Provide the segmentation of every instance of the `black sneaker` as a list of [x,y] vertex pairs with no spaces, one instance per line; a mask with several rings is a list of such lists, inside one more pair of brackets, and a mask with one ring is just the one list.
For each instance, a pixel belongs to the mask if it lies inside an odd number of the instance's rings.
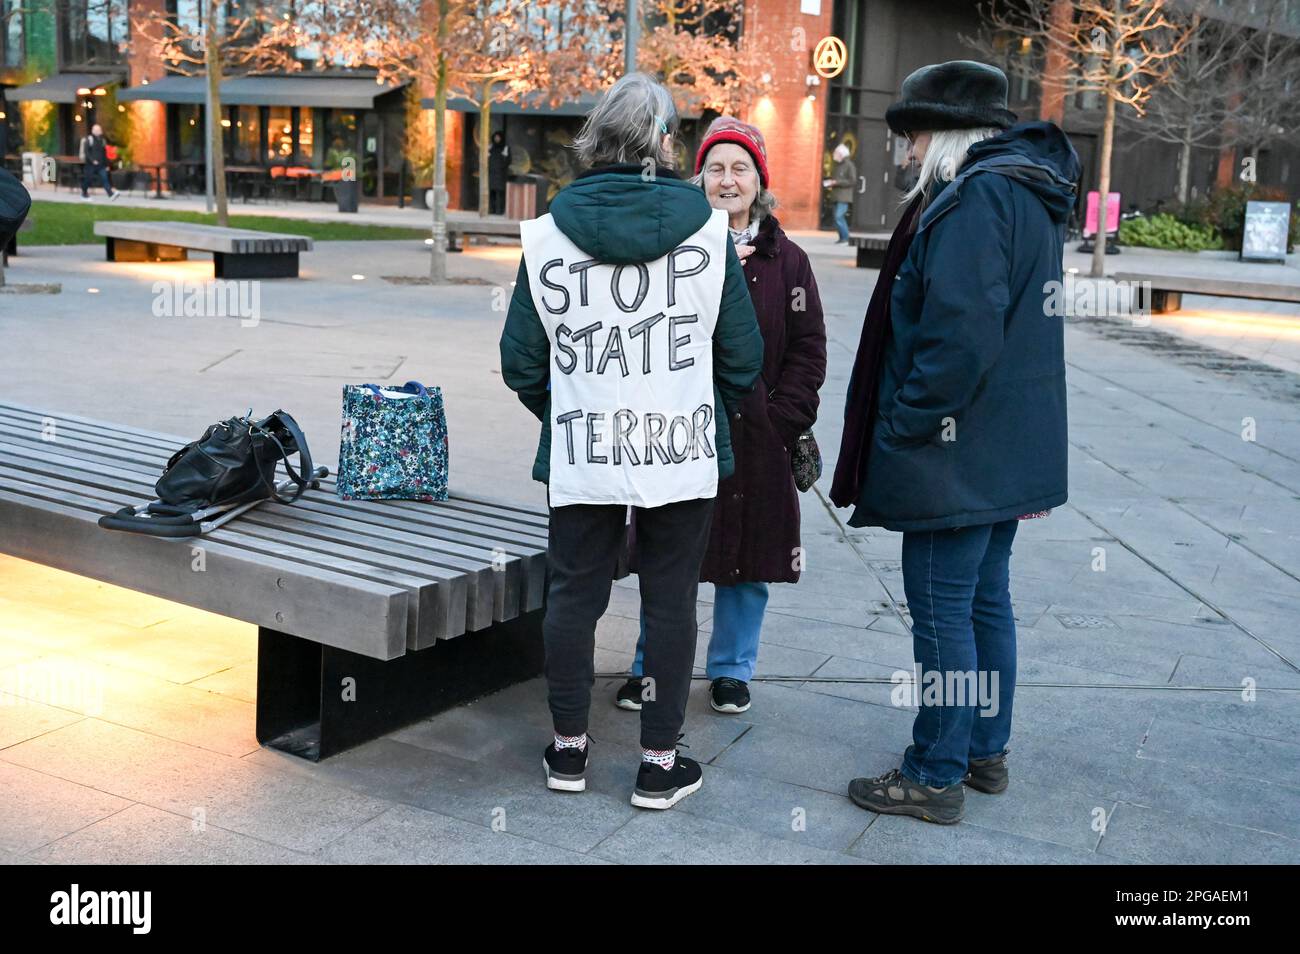
[[615,697],[615,704],[618,708],[631,711],[640,711],[642,707],[642,694],[644,687],[641,677],[630,677],[618,690]]
[[1007,750],[998,755],[982,759],[970,759],[968,763],[968,772],[964,779],[964,783],[971,788],[986,794],[1000,794],[1008,788],[1009,776],[1007,765]]
[[585,772],[588,762],[588,754],[590,746],[590,737],[585,748],[568,748],[557,750],[553,742],[544,752],[544,767],[548,789],[570,792],[580,792],[585,790]]
[[682,755],[679,750],[672,769],[665,769],[655,764],[643,761],[640,766],[631,803],[635,807],[651,809],[668,809],[687,796],[698,790],[702,784],[702,771],[698,762]]
[[751,700],[747,683],[731,677],[721,677],[712,681],[710,689],[710,702],[712,709],[718,712],[732,714],[745,712],[750,708]]
[[961,781],[942,789],[921,785],[903,776],[900,770],[894,769],[880,777],[852,779],[847,792],[852,801],[860,807],[877,813],[907,815],[938,824],[955,824],[962,819],[964,812],[964,793]]

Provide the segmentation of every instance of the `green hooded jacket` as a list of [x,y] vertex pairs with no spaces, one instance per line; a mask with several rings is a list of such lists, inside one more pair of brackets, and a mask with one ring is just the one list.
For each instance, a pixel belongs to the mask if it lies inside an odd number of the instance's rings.
[[[712,211],[702,190],[660,167],[652,178],[644,176],[640,166],[612,166],[588,171],[559,193],[549,207],[556,225],[580,250],[606,264],[628,264],[658,260],[704,226]],[[720,481],[734,473],[734,461],[729,432],[730,416],[753,386],[761,370],[764,346],[742,267],[732,244],[728,241],[724,283],[713,338],[713,367],[717,457]],[[551,434],[549,386],[551,359],[549,339],[533,302],[526,265],[522,257],[500,344],[501,370],[505,382],[543,425],[532,472],[534,480],[548,482]]]

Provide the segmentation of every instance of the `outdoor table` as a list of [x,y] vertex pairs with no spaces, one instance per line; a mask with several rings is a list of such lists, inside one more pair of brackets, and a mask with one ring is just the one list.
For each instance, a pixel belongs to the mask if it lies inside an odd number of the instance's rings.
[[[236,184],[242,182],[247,186],[252,186],[255,177],[259,174],[269,176],[269,171],[266,167],[253,165],[226,165],[225,170],[227,176],[232,178]],[[249,191],[245,189],[243,197],[244,205],[249,202]]]
[[168,163],[137,163],[136,168],[142,171],[146,171],[151,172],[154,184],[156,200],[165,198],[161,190],[162,180],[162,170]]

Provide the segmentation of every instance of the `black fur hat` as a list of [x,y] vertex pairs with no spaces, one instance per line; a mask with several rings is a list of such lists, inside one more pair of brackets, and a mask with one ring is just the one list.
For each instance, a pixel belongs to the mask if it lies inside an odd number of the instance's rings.
[[890,129],[900,135],[910,132],[986,127],[1005,129],[1018,122],[1016,114],[1008,110],[1008,81],[1003,71],[993,66],[973,61],[961,60],[926,66],[911,73],[903,82],[900,100],[889,107],[885,117]]

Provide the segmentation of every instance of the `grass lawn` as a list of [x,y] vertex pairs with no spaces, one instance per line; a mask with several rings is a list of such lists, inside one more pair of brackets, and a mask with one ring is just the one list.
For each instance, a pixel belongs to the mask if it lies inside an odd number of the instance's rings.
[[[26,245],[102,244],[103,238],[93,235],[93,223],[98,220],[161,220],[216,224],[215,215],[165,208],[142,208],[99,203],[83,204],[34,201],[30,214],[34,227],[21,233],[20,242]],[[339,222],[319,222],[267,216],[231,214],[228,224],[233,227],[307,236],[317,240],[387,240],[420,239],[428,237],[428,230]]]

